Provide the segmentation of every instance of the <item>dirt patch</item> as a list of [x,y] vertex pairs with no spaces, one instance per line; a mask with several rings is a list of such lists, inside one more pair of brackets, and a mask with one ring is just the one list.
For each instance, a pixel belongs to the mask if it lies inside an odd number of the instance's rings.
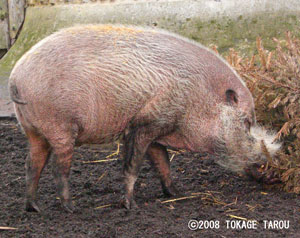
[[[169,199],[163,196],[158,179],[147,161],[143,166],[136,185],[136,201],[139,206],[136,210],[127,210],[117,205],[123,193],[122,176],[122,162],[121,158],[107,162],[97,163],[82,163],[86,161],[103,159],[111,152],[104,148],[86,146],[77,148],[74,157],[70,180],[72,194],[76,209],[75,214],[69,214],[63,211],[56,196],[56,191],[51,171],[51,161],[44,171],[40,182],[39,197],[39,203],[43,214],[28,213],[24,212],[25,171],[24,166],[27,150],[27,141],[14,120],[0,120],[0,199],[1,203],[0,214],[0,226],[17,228],[17,230],[0,230],[0,237],[131,237],[279,237],[299,237],[300,227],[300,196],[268,189],[257,183],[224,170],[214,163],[213,159],[196,154],[187,153],[174,156],[171,164],[174,180],[177,187],[185,196],[193,196],[188,199],[174,202],[161,203]],[[258,222],[257,229],[239,229],[227,228],[226,220],[235,221],[230,225],[243,224],[241,218],[253,219]],[[212,221],[209,225],[216,225],[219,221],[219,228],[207,229],[189,230],[188,223],[191,219]],[[289,229],[264,229],[264,220],[273,222],[274,220],[289,222]],[[95,208],[104,205],[110,205],[99,209]]]

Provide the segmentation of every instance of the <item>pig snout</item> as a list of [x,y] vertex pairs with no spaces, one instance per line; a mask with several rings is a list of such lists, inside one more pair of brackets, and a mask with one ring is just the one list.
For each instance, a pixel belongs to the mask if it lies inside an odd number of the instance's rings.
[[280,183],[282,182],[278,174],[274,173],[276,172],[271,170],[266,171],[266,164],[254,164],[247,166],[244,170],[245,174],[251,179],[255,180],[255,181],[269,185]]

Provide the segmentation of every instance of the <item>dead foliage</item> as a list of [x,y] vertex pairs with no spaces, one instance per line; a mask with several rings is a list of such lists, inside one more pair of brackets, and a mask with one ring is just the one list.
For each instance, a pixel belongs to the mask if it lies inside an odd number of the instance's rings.
[[281,178],[283,189],[289,192],[300,193],[300,40],[293,37],[290,32],[286,32],[286,40],[279,41],[278,39],[273,39],[277,45],[277,49],[271,52],[264,49],[261,38],[257,38],[257,53],[251,57],[242,57],[235,51],[231,49],[227,57],[228,61],[236,70],[246,82],[255,100],[256,111],[258,123],[274,129],[278,131],[277,138],[283,142],[282,149],[277,158],[268,159],[267,171],[277,175]]

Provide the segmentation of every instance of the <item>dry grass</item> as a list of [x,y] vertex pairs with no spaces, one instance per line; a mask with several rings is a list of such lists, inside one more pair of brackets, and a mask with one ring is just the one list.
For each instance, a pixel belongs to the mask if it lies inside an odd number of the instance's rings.
[[283,147],[277,158],[268,161],[268,170],[280,177],[283,183],[282,188],[289,192],[300,193],[300,39],[295,39],[288,31],[286,34],[286,40],[280,41],[273,39],[277,44],[277,49],[273,52],[269,52],[263,48],[262,40],[257,37],[257,54],[250,58],[243,58],[235,51],[231,49],[227,57],[228,62],[233,66],[246,82],[255,99],[257,119],[259,123],[278,131],[277,138],[283,142]]

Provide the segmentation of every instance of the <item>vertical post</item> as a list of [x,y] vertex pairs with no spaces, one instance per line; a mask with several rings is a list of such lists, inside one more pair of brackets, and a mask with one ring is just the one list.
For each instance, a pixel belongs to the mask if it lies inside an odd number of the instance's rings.
[[17,37],[23,23],[25,14],[25,0],[7,0],[8,2],[8,6],[9,18],[8,16],[9,22],[9,35],[11,40],[11,44],[13,44],[15,41]]
[[7,50],[11,45],[10,37],[9,32],[9,19],[8,4],[8,0],[0,0],[0,50]]

